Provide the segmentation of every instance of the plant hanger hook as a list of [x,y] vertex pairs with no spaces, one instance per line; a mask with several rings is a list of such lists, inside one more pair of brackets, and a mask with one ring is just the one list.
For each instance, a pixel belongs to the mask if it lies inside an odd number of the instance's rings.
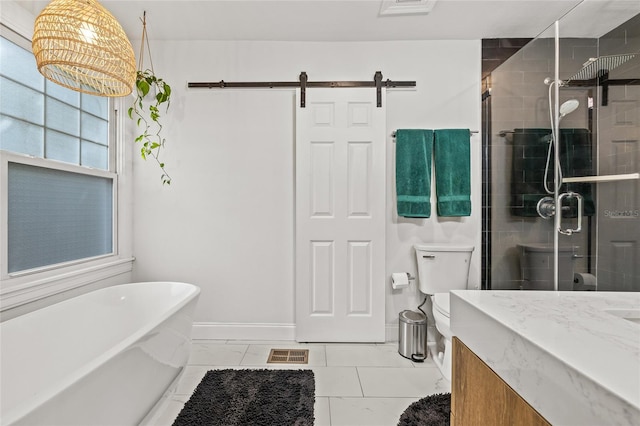
[[144,10],[142,19],[140,18],[143,27],[142,31],[141,42],[139,57],[138,70],[144,71],[144,56],[145,46],[148,53],[150,66],[151,71],[155,74],[153,64],[150,48],[149,41],[146,24],[146,10]]

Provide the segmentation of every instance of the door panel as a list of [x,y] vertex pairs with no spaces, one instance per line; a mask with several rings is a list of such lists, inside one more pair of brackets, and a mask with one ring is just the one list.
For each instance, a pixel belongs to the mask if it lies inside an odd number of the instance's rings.
[[[376,107],[374,90],[368,89],[340,89],[307,89],[307,108],[297,107],[296,116],[296,337],[297,341],[356,342],[384,342],[385,252],[385,109]],[[383,105],[387,104],[383,92]]]
[[[640,291],[640,180],[629,180],[616,182],[600,183],[598,187],[598,251],[597,274],[599,291]],[[599,106],[599,174],[604,175],[640,172],[640,86],[610,86],[608,106]]]

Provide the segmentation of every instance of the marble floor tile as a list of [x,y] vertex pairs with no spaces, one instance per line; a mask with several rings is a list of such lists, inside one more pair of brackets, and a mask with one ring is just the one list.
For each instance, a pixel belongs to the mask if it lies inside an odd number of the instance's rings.
[[[240,364],[248,366],[250,365],[273,366],[276,364],[266,364],[271,349],[309,349],[309,355],[308,364],[295,364],[300,368],[307,368],[313,366],[326,366],[325,345],[292,345],[285,342],[278,342],[280,343],[265,345],[260,345],[254,344],[249,346]],[[276,365],[294,365],[292,364],[278,364]]]
[[413,362],[401,356],[397,351],[397,346],[393,345],[343,344],[327,344],[326,348],[327,366],[365,366],[388,367],[412,367]]
[[434,362],[432,357],[428,356],[423,362],[412,362],[413,367],[418,368],[438,368]]
[[170,400],[166,402],[162,409],[155,418],[152,419],[152,426],[171,426],[178,415],[188,400],[190,396],[188,395],[174,395]]
[[329,397],[317,397],[317,395],[315,399],[314,412],[314,426],[331,426],[330,412]]
[[191,396],[193,392],[202,379],[206,373],[212,367],[204,366],[187,366],[184,371],[176,388],[175,395],[186,395]]
[[192,344],[190,357],[188,361],[188,365],[207,365],[211,366],[222,365],[239,365],[247,350],[248,345],[225,344],[213,343],[205,343],[201,342]]
[[329,401],[331,417],[331,426],[390,426],[397,425],[401,415],[408,406],[417,400],[416,398],[330,398]]
[[[423,363],[415,363],[397,354],[397,342],[382,344],[302,344],[286,341],[239,341],[227,340],[215,341],[199,340],[193,342],[192,355],[173,396],[159,411],[154,426],[170,426],[207,371],[217,369],[311,369],[314,373],[316,386],[315,391],[316,402],[314,408],[316,426],[358,426],[395,425],[403,411],[413,402],[427,395],[450,391],[450,383],[445,381],[430,357]],[[281,349],[294,348],[308,348],[310,352],[309,364],[267,364],[266,359],[271,348]]]
[[270,345],[277,348],[282,347],[286,348],[290,347],[294,348],[300,346],[325,346],[327,343],[302,343],[290,340],[227,340],[226,342],[229,344],[235,344],[258,345]]
[[192,339],[192,344],[194,343],[198,343],[217,344],[227,344],[228,340],[224,339]]
[[363,392],[364,397],[416,397],[420,398],[431,394],[438,393],[450,392],[450,384],[442,376],[440,372],[437,368],[424,368],[420,369],[412,368],[386,368],[358,367],[358,373]]
[[355,367],[313,367],[316,388],[315,393],[316,397],[341,396],[348,396],[361,397],[363,396],[357,371]]

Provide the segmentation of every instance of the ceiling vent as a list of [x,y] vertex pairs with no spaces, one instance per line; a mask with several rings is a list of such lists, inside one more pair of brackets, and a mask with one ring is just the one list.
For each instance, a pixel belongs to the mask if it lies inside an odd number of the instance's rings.
[[382,0],[382,3],[380,11],[381,16],[403,15],[414,14],[428,14],[433,8],[437,0]]

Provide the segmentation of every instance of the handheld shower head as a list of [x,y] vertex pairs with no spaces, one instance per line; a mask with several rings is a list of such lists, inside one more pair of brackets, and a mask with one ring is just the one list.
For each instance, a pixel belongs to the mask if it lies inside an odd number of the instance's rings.
[[579,101],[575,99],[571,99],[566,101],[560,106],[559,111],[559,119],[561,119],[565,116],[571,113],[577,109],[579,105]]
[[[556,191],[559,190],[562,183],[562,172],[557,155],[555,161],[554,182],[560,182],[554,185],[554,190],[549,189],[547,177],[550,168],[551,150],[556,142],[556,137],[558,129],[555,128],[552,104],[551,99],[551,84],[549,90],[549,108],[551,131],[547,156],[547,161],[545,167],[544,178],[544,188],[548,194],[552,194]],[[579,101],[575,99],[570,99],[560,105],[557,117],[558,124],[562,118],[576,110],[579,105]]]

